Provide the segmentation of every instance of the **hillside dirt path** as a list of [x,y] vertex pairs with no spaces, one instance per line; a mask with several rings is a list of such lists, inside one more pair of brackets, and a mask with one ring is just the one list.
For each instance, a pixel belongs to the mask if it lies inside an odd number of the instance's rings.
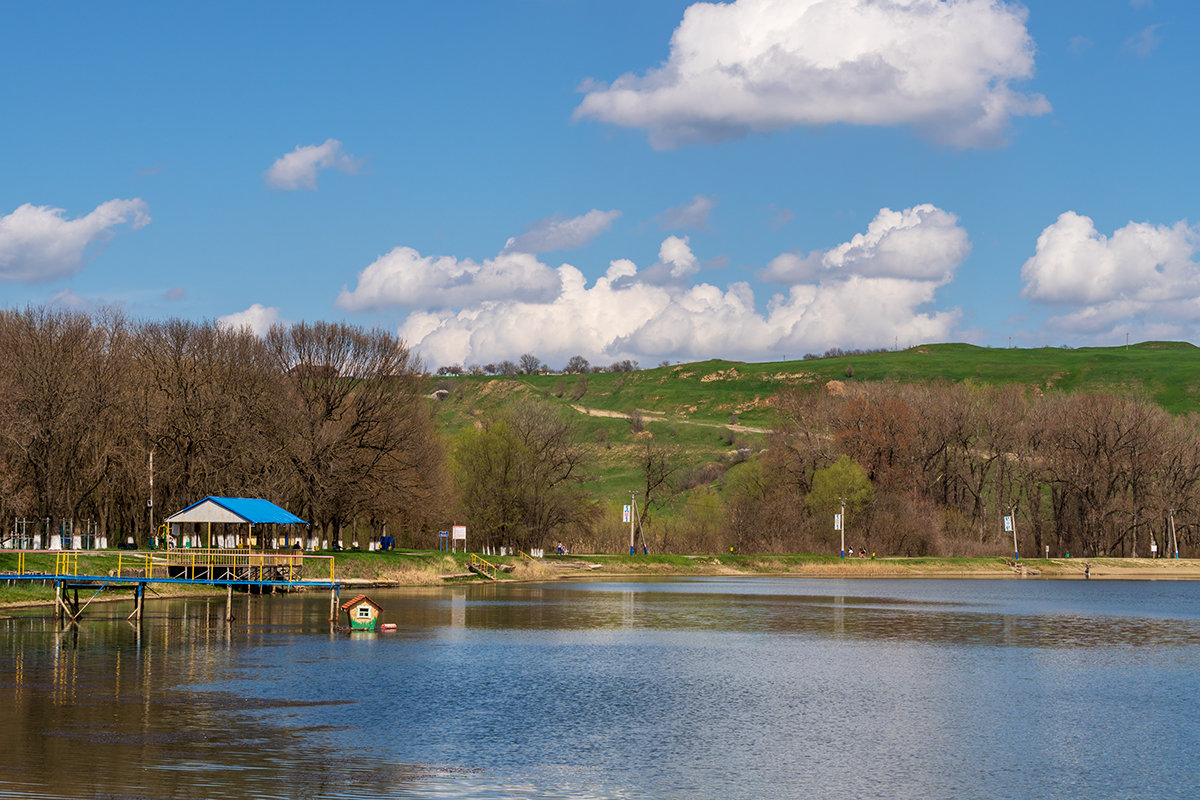
[[[684,419],[678,419],[672,420],[664,415],[655,412],[641,411],[644,421],[663,422],[673,421],[683,424],[730,430],[735,432],[761,434],[769,434],[772,430],[733,424],[723,424],[702,422]],[[629,419],[629,414],[620,412],[591,408],[578,405],[570,405],[575,411],[588,415],[609,418]]]

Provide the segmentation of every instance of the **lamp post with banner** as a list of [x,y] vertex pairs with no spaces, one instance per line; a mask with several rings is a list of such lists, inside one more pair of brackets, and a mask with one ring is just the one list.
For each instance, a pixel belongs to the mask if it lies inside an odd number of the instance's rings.
[[623,513],[623,522],[628,522],[630,525],[630,555],[635,555],[635,531],[634,510],[636,506],[636,492],[631,492],[631,503],[624,506]]
[[845,499],[840,497],[841,509],[840,513],[835,514],[834,524],[834,528],[841,533],[841,542],[840,557],[844,559],[846,557],[845,538]]
[[1015,523],[1015,511],[1016,505],[1009,507],[1009,514],[1004,517],[1004,528],[1006,532],[1012,532],[1013,538],[1014,556],[1015,560],[1019,560],[1019,550],[1017,540],[1017,535]]

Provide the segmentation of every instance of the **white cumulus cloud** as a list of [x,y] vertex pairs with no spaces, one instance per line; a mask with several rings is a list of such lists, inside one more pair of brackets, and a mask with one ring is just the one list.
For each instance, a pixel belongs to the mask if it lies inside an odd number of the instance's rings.
[[330,168],[351,174],[357,172],[361,162],[350,154],[344,152],[340,141],[331,138],[319,145],[297,146],[293,151],[278,158],[263,174],[264,181],[273,188],[287,191],[304,189],[315,190],[317,186],[317,170]]
[[[508,255],[480,264],[467,260],[427,258],[408,248],[398,248],[360,274],[358,290],[344,291],[337,304],[351,310],[393,307],[412,309],[398,331],[430,365],[494,362],[529,352],[554,366],[579,353],[597,364],[629,358],[652,364],[658,360],[721,357],[763,360],[833,347],[863,347],[948,339],[960,319],[958,310],[931,310],[937,289],[948,282],[970,246],[954,215],[925,204],[898,212],[882,209],[864,233],[812,256],[818,266],[804,275],[789,275],[789,290],[769,298],[761,310],[749,283],[735,282],[723,287],[693,280],[701,265],[687,238],[671,236],[662,241],[656,262],[642,271],[629,259],[617,259],[591,286],[578,268],[566,263],[554,269],[527,256],[525,271],[535,282],[523,286],[513,270],[501,281],[483,266],[503,261]],[[384,289],[385,277],[397,283]]]
[[922,204],[900,211],[883,208],[869,224],[866,232],[857,234],[850,240],[827,250],[808,253],[785,253],[773,259],[758,275],[762,279],[785,284],[854,275],[864,277],[909,279],[945,283],[970,251],[968,236],[955,215],[929,204]]
[[674,284],[682,284],[698,272],[701,266],[699,261],[691,250],[688,237],[669,236],[661,243],[657,262],[642,272],[639,278],[644,282],[657,285]]
[[287,326],[289,323],[281,318],[279,307],[267,307],[258,303],[253,303],[248,309],[219,317],[216,321],[219,326],[232,330],[247,329],[257,336],[264,337],[273,325],[279,324]]
[[560,278],[556,271],[537,260],[533,255],[519,252],[505,252],[482,262],[443,256],[424,256],[410,247],[398,247],[379,258],[359,273],[357,286],[352,290],[344,286],[334,304],[352,312],[391,307],[414,308],[446,308],[467,306],[487,301],[522,300],[539,301],[558,295],[560,288]]
[[141,198],[108,200],[83,217],[68,219],[63,209],[25,204],[0,219],[0,280],[30,282],[44,282],[78,273],[101,245],[111,237],[113,228],[128,223],[136,231],[151,222],[146,203]]
[[1026,284],[1022,294],[1033,300],[1051,303],[1090,305],[1115,300],[1129,299],[1152,302],[1196,296],[1200,287],[1200,267],[1195,260],[1200,238],[1195,230],[1182,221],[1170,226],[1131,222],[1108,236],[1098,233],[1092,218],[1068,210],[1039,235],[1034,256],[1025,262],[1020,273]]
[[1194,327],[1200,320],[1200,231],[1183,221],[1170,225],[1131,222],[1109,235],[1100,234],[1091,218],[1068,210],[1038,236],[1034,255],[1022,265],[1023,296],[1039,303],[1075,307],[1050,321],[1052,326],[1067,332],[1094,333],[1149,326],[1194,335]]
[[1042,95],[1019,93],[1010,85],[1033,76],[1035,46],[1025,26],[1026,12],[1021,5],[992,0],[739,0],[730,4],[696,3],[688,8],[672,37],[668,61],[641,76],[626,74],[606,86],[590,83],[573,116],[646,129],[653,145],[662,149],[700,141],[710,142],[791,127],[842,123],[858,125],[911,125],[930,139],[960,147],[1000,145],[1012,116],[1045,114],[1051,107]]
[[504,248],[504,252],[537,254],[551,251],[576,249],[585,246],[602,233],[606,232],[621,214],[618,210],[602,211],[594,209],[585,214],[574,218],[552,217],[540,220],[532,225],[520,236],[510,238]]

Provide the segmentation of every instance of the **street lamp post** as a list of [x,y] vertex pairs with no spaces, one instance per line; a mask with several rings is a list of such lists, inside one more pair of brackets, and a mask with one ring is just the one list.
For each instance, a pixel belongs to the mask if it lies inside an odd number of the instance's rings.
[[1169,511],[1169,521],[1172,540],[1172,548],[1175,559],[1179,559],[1179,553],[1174,520],[1174,513],[1173,509]]
[[1006,521],[1008,527],[1012,530],[1013,538],[1014,554],[1015,560],[1019,560],[1019,550],[1017,540],[1017,535],[1015,517],[1015,511],[1016,505],[1011,505],[1009,511],[1009,515]]
[[846,558],[845,537],[845,502],[844,498],[840,498],[841,506],[841,512],[838,518],[838,527],[841,533],[841,558]]
[[636,551],[635,548],[635,522],[637,514],[636,505],[636,492],[631,490],[630,519],[630,555],[634,555]]

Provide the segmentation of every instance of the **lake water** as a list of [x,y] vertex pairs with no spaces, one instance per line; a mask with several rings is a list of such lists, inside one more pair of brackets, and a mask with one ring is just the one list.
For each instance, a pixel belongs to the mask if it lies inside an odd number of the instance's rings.
[[225,600],[150,600],[140,629],[124,620],[129,605],[91,606],[79,628],[58,629],[43,609],[0,622],[0,798],[52,797],[161,798],[1045,798],[1194,798],[1200,794],[1200,583],[1012,580],[715,579],[465,586],[369,592],[397,633],[330,634],[327,595],[235,598],[236,623],[224,623]]

